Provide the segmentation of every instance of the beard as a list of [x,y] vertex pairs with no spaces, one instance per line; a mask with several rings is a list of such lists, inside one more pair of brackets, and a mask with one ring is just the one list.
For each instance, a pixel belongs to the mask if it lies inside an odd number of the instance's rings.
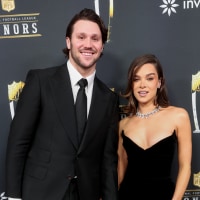
[[90,62],[86,62],[81,58],[80,57],[75,55],[74,55],[72,52],[71,57],[73,61],[76,65],[77,66],[79,66],[81,68],[86,69],[90,68],[94,66],[96,66],[97,60],[98,62],[99,57],[91,59]]
[[[102,52],[99,51],[95,49],[91,48],[86,48],[74,50],[77,48],[74,48],[72,42],[71,44],[71,48],[69,52],[69,57],[76,67],[84,69],[88,69],[96,66],[97,61],[98,61],[101,56]],[[83,51],[87,52],[88,51],[92,53],[93,53],[93,55],[87,59],[86,55],[85,57],[81,55],[81,52],[85,52]]]

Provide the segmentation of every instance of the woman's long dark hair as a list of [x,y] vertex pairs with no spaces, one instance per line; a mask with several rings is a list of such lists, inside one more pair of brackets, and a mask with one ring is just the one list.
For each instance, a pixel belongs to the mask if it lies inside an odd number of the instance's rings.
[[161,84],[160,88],[157,89],[157,93],[156,98],[154,102],[155,105],[158,105],[162,107],[166,107],[170,105],[166,90],[165,79],[163,74],[163,70],[160,62],[155,55],[149,54],[145,54],[134,59],[131,64],[128,71],[128,81],[126,89],[124,94],[121,95],[128,100],[128,101],[127,105],[123,107],[123,112],[126,114],[131,115],[135,115],[137,110],[138,104],[138,102],[133,93],[133,90],[134,78],[139,69],[145,64],[150,63],[154,65],[156,70],[158,74],[158,78],[161,82]]

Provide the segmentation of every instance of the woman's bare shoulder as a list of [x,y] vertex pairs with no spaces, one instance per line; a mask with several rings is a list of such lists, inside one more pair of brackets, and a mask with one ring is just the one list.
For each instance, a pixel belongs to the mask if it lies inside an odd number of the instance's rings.
[[187,110],[185,108],[174,106],[169,106],[166,108],[161,108],[167,112],[174,114],[188,114]]
[[128,116],[124,117],[124,118],[120,120],[119,125],[119,126],[122,131],[123,127],[125,127],[126,126],[129,121],[130,121],[132,117]]
[[174,106],[170,106],[166,108],[163,108],[163,109],[166,113],[166,114],[172,118],[173,119],[177,121],[177,122],[180,121],[188,120],[189,116],[187,110],[185,108]]

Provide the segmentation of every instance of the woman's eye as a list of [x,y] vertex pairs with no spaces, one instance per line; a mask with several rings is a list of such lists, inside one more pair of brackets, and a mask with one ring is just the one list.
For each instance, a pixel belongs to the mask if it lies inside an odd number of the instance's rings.
[[133,81],[135,82],[139,81],[139,78],[134,78]]
[[149,77],[149,78],[146,79],[150,81],[154,80],[154,78],[153,77]]

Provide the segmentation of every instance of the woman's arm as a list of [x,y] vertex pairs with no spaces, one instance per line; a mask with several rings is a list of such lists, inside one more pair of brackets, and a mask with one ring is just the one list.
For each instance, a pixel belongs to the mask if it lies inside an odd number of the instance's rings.
[[176,112],[177,117],[176,115],[177,128],[176,133],[177,131],[178,145],[178,173],[175,190],[172,200],[181,200],[187,187],[190,178],[191,170],[192,147],[191,128],[190,120],[187,111],[183,109],[179,108],[178,108]]
[[126,169],[128,163],[127,156],[126,152],[123,146],[123,139],[121,134],[123,129],[123,121],[124,120],[120,121],[119,126],[119,134],[118,151],[118,188],[119,188],[122,181],[123,180]]

